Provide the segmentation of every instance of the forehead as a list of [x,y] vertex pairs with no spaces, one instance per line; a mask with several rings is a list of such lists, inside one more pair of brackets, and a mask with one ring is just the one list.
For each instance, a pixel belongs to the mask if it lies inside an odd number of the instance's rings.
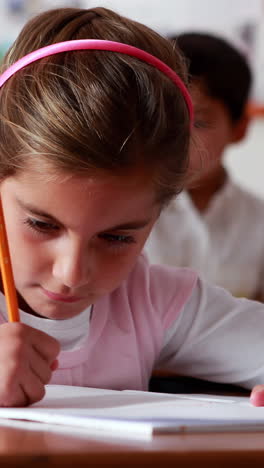
[[52,210],[56,208],[74,211],[74,206],[78,207],[78,210],[85,210],[88,206],[97,205],[97,207],[110,206],[117,206],[124,211],[126,206],[153,205],[155,201],[155,192],[153,187],[152,178],[148,172],[143,170],[128,170],[115,174],[105,172],[101,170],[91,171],[81,175],[73,175],[68,173],[52,171],[44,172],[38,167],[25,170],[12,177],[9,177],[2,182],[2,190],[5,185],[16,195],[14,196],[22,201],[26,200],[31,203],[33,201],[35,205],[40,205],[46,209],[50,206]]
[[194,106],[199,107],[204,107],[209,104],[214,100],[209,94],[205,86],[201,81],[197,80],[193,81],[190,87],[190,91],[194,105]]
[[229,118],[229,112],[222,100],[210,96],[207,90],[205,85],[201,82],[198,81],[191,84],[190,91],[192,98],[194,106],[195,115],[201,115],[205,116],[212,117],[216,115],[222,115]]
[[56,161],[54,164],[43,157],[40,156],[35,159],[29,159],[24,166],[22,170],[17,171],[14,178],[21,183],[32,184],[37,181],[42,184],[52,183],[57,184],[66,184],[70,187],[77,183],[83,187],[96,184],[102,187],[113,185],[120,188],[124,187],[135,188],[146,184],[150,189],[152,185],[153,171],[151,171],[147,168],[142,166],[122,169],[107,170],[94,168],[79,170],[77,169],[72,171],[66,170],[56,167]]

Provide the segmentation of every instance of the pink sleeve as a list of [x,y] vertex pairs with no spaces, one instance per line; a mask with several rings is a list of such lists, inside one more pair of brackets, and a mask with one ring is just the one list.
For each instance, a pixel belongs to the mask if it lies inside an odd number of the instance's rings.
[[179,268],[156,265],[150,265],[150,276],[151,280],[150,285],[150,293],[151,293],[154,306],[160,310],[163,324],[165,329],[169,328],[172,323],[180,312],[191,295],[194,288],[197,282],[197,274],[192,270],[185,268]]

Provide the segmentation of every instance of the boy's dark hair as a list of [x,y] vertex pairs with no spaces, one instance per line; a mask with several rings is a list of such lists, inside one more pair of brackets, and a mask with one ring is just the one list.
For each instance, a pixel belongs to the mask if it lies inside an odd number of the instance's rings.
[[228,110],[233,121],[237,121],[242,117],[249,95],[252,78],[250,68],[244,56],[234,47],[225,40],[210,34],[190,32],[169,38],[177,43],[186,58],[191,80],[199,79],[211,97],[221,100]]

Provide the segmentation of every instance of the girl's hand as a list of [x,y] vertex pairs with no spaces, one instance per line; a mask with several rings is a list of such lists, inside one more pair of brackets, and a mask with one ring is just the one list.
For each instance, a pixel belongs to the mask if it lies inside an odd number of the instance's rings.
[[255,406],[264,406],[264,385],[258,385],[254,387],[251,393],[250,398],[251,403]]
[[43,332],[30,327],[21,323],[8,323],[0,326],[0,406],[26,406],[42,399],[45,394],[45,386],[50,380],[53,371],[57,366],[56,358],[60,349],[59,343],[52,337]]

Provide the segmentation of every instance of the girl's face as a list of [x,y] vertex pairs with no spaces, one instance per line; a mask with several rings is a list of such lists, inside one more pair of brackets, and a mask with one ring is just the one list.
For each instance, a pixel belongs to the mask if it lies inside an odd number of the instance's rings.
[[62,174],[53,179],[32,169],[4,180],[0,185],[0,189],[16,286],[20,299],[20,305],[24,310],[52,319],[65,319],[75,316],[102,296],[111,292],[125,279],[135,262],[159,213],[159,206],[155,203],[154,192],[149,175],[142,171],[129,171],[121,176],[102,173],[85,177],[74,176],[68,179]]

